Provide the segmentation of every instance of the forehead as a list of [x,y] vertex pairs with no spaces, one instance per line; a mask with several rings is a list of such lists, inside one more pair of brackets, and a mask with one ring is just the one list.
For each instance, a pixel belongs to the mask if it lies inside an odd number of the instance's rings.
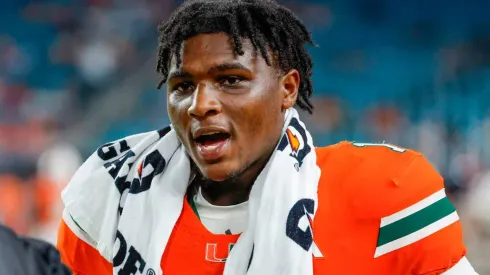
[[249,39],[242,39],[242,49],[244,52],[243,56],[235,54],[232,40],[227,34],[221,33],[215,34],[200,34],[184,41],[182,46],[181,55],[181,64],[179,68],[176,67],[175,55],[172,59],[170,66],[170,71],[180,70],[191,71],[202,71],[220,64],[234,62],[238,62],[252,69],[252,66],[258,61],[260,62],[261,57],[255,55],[255,49]]

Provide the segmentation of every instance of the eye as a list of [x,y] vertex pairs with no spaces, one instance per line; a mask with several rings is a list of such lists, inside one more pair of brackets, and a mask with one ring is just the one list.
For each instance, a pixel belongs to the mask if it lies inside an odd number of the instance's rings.
[[243,77],[233,76],[225,76],[227,77],[222,77],[220,80],[221,85],[228,86],[234,86],[238,84],[244,80],[244,78]]
[[172,87],[172,92],[186,93],[187,92],[192,91],[194,90],[194,86],[193,83],[189,82],[182,82],[177,84]]

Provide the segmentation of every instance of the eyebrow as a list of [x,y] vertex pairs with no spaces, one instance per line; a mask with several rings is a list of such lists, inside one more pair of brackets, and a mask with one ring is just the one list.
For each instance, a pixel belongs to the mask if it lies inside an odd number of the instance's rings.
[[220,64],[213,67],[209,70],[210,72],[215,71],[238,70],[242,70],[245,71],[249,73],[252,73],[250,69],[239,63],[223,63],[225,64]]
[[175,71],[171,73],[170,73],[168,77],[168,80],[175,78],[189,78],[193,76],[189,73],[184,71]]
[[[242,70],[247,72],[251,74],[252,73],[250,69],[239,63],[223,63],[225,64],[220,64],[213,67],[208,70],[208,72],[213,72],[217,71],[220,72],[230,70]],[[189,73],[184,71],[173,71],[175,72],[170,73],[168,77],[168,80],[175,78],[190,78],[193,76]]]

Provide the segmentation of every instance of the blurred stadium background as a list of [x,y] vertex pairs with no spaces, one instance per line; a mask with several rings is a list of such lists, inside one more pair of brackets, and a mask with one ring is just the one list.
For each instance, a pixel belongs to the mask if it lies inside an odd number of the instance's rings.
[[[291,0],[282,2],[295,11],[313,31],[313,37],[321,47],[311,51],[315,61],[314,81],[316,110],[314,115],[307,119],[318,145],[327,145],[343,140],[370,142],[385,141],[422,151],[445,178],[447,189],[458,209],[463,222],[470,258],[481,275],[490,273],[490,0],[457,1],[347,0]],[[156,27],[159,21],[166,18],[180,1],[156,0],[1,0],[0,8],[0,221],[14,228],[18,232],[54,242],[62,208],[58,194],[82,161],[101,144],[130,134],[159,128],[169,123],[166,113],[166,93],[155,89],[158,77],[154,72],[157,41]]]

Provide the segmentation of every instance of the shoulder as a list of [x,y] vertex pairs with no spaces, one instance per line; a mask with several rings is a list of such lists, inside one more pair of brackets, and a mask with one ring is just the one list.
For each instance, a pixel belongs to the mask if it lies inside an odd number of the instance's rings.
[[156,142],[170,131],[170,126],[162,129],[153,131],[136,134],[103,144],[95,150],[76,172],[69,183],[69,186],[78,184],[79,181],[88,182],[93,176],[97,176],[99,182],[103,177],[110,176],[115,180],[125,163],[130,166],[134,160],[144,153]]
[[[331,146],[317,149],[317,162],[322,171],[321,184],[330,185],[338,185],[333,189],[346,200],[352,213],[362,219],[369,218],[379,219],[394,214],[435,194],[444,194],[443,185],[443,179],[426,158],[420,152],[385,143],[380,144],[364,143],[342,142]],[[327,192],[332,188],[322,188]]]
[[357,164],[359,164],[361,160],[363,165],[372,165],[384,163],[389,163],[393,165],[401,165],[408,160],[414,157],[421,156],[423,155],[416,151],[391,144],[385,143],[364,143],[343,141],[336,144],[324,147],[316,147],[317,163],[321,167],[331,163],[333,159],[335,161],[344,160],[348,160],[352,163],[354,159]]
[[[332,146],[317,149],[317,162],[322,172],[318,192],[320,209],[323,201],[323,216],[325,220],[332,217],[347,217],[347,229],[356,232],[363,232],[362,237],[374,258],[382,257],[392,264],[391,269],[394,273],[406,272],[409,265],[413,269],[411,274],[428,274],[436,270],[447,270],[465,255],[465,249],[462,240],[462,233],[457,212],[445,194],[443,179],[426,158],[420,152],[386,144],[364,144],[343,142]],[[329,206],[329,201],[336,203]]]
[[[125,199],[124,192],[137,193],[148,190],[150,185],[139,182],[149,180],[145,177],[138,179],[142,170],[134,168],[137,160],[141,167],[143,162],[147,165],[152,165],[155,169],[147,173],[155,173],[162,170],[164,162],[156,149],[149,153],[158,141],[170,131],[170,126],[161,130],[138,134],[104,144],[95,151],[82,165],[76,172],[61,194],[65,210],[92,239],[98,243],[105,241],[100,239],[106,235],[106,231],[116,231],[118,217],[122,212],[123,199]],[[138,180],[137,184],[132,184],[134,179]]]

